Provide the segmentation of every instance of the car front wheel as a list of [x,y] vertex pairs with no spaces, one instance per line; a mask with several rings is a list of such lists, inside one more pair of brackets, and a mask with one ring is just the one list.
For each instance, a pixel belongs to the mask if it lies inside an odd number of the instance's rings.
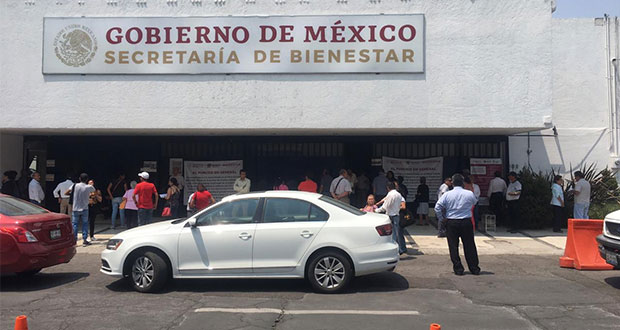
[[130,284],[136,291],[148,293],[149,292],[156,292],[162,289],[169,277],[168,267],[164,259],[157,253],[150,251],[146,251],[135,256],[131,262],[131,266],[130,273],[128,277]]
[[311,261],[307,270],[307,278],[315,291],[322,293],[336,293],[342,291],[349,283],[353,274],[351,264],[348,259],[343,253],[336,251],[325,251],[314,256]]

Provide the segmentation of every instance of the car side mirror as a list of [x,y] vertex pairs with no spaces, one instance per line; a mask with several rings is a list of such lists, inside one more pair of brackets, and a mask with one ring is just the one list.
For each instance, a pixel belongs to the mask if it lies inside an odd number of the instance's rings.
[[196,218],[190,218],[187,223],[189,224],[191,228],[195,228],[197,227]]

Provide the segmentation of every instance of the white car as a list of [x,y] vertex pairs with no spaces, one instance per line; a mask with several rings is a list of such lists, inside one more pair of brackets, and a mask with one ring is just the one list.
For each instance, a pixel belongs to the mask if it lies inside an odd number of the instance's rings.
[[218,203],[187,219],[160,222],[128,230],[111,238],[101,256],[102,262],[101,272],[115,277],[126,277],[133,288],[141,292],[153,292],[161,289],[170,278],[306,278],[316,291],[324,293],[338,292],[345,288],[352,277],[394,269],[399,260],[398,245],[392,240],[392,226],[388,217],[382,214],[367,213],[323,195],[296,191],[270,191],[228,196]]

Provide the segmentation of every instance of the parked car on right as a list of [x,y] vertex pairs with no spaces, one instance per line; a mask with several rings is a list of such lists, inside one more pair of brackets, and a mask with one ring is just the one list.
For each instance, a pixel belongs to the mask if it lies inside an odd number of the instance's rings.
[[608,264],[612,265],[616,269],[620,269],[620,209],[607,215],[604,220],[604,225],[603,234],[598,235],[596,239],[598,243],[599,252],[602,258],[605,259]]

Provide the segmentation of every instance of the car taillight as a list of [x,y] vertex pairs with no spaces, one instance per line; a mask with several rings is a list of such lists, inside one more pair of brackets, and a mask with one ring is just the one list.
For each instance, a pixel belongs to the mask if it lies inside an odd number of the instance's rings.
[[0,230],[1,231],[12,235],[16,238],[18,242],[23,243],[37,242],[38,240],[31,232],[23,228],[19,227],[2,227]]
[[392,224],[387,224],[385,225],[377,226],[376,229],[379,235],[382,236],[387,236],[392,235]]

